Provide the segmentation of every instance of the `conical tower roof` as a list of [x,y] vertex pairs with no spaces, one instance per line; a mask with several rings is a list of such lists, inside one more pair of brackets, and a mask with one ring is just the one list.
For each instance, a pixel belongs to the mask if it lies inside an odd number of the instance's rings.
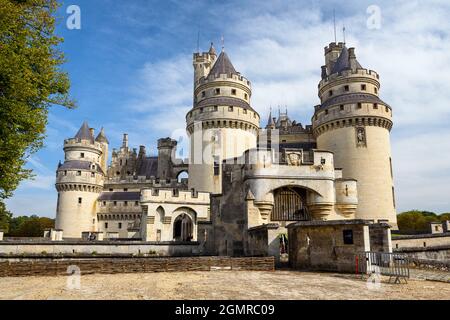
[[272,116],[272,111],[270,111],[268,120],[266,128],[270,128],[273,127],[274,129],[275,125],[275,122],[273,117]]
[[227,54],[223,51],[222,51],[215,63],[209,74],[210,75],[215,75],[217,76],[221,74],[227,74],[229,75],[234,74],[238,74],[231,62]]
[[90,130],[88,123],[85,121],[77,133],[74,138],[77,139],[84,140],[88,140],[92,142],[94,141],[94,138],[91,133]]
[[109,142],[105,134],[104,129],[102,126],[101,130],[97,136],[95,140],[96,141],[101,143],[105,143],[109,144]]
[[213,43],[212,41],[210,46],[209,53],[209,54],[217,56],[216,51],[214,47]]
[[[339,56],[332,69],[331,74],[342,72],[342,71],[351,69],[349,51],[346,46],[344,46]],[[358,61],[355,59],[357,68],[362,68]]]

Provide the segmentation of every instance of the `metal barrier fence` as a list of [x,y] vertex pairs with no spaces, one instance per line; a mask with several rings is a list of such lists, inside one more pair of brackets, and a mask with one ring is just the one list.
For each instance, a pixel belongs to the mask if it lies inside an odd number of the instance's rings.
[[362,275],[367,274],[369,275],[375,273],[381,275],[389,276],[389,282],[394,279],[394,283],[400,283],[402,278],[406,281],[410,277],[409,264],[409,259],[405,254],[377,252],[364,252],[355,256],[355,272]]

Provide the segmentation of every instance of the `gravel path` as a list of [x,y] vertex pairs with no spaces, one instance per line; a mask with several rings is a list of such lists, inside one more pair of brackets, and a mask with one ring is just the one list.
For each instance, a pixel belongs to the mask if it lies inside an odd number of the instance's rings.
[[161,273],[131,274],[99,275],[87,275],[81,276],[81,285],[79,289],[68,289],[67,284],[68,277],[0,278],[0,299],[262,299],[266,300],[285,299],[432,299],[450,299],[450,284],[444,283],[410,279],[407,284],[396,285],[387,283],[387,279],[383,277],[381,285],[378,289],[368,289],[366,281],[351,275],[289,271],[259,272],[214,271],[210,272]]

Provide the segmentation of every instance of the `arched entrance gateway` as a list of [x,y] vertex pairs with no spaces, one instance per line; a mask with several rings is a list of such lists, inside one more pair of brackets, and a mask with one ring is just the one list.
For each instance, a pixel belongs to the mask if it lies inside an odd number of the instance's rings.
[[307,208],[306,201],[307,197],[306,190],[302,188],[287,186],[289,187],[284,187],[274,190],[274,204],[271,215],[271,221],[307,221],[312,219]]
[[193,225],[192,220],[189,215],[183,213],[176,218],[174,224],[173,237],[175,241],[191,241],[193,238]]

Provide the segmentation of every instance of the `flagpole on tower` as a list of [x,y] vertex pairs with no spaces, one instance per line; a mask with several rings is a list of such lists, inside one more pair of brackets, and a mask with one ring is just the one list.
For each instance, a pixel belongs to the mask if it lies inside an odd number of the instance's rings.
[[343,40],[344,44],[346,44],[345,33],[345,29],[346,31],[345,26],[344,24],[343,29]]
[[335,11],[335,9],[333,9],[333,17],[334,29],[334,33],[335,43],[337,43],[336,27]]

